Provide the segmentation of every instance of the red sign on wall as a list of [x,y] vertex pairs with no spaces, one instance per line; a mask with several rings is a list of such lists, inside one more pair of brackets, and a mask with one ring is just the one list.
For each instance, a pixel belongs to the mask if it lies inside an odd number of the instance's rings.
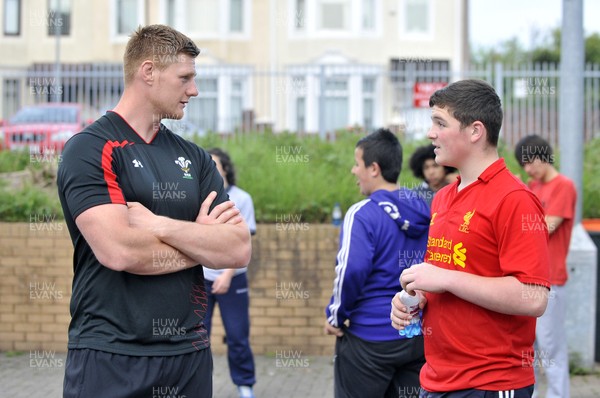
[[429,108],[429,100],[431,95],[436,91],[446,86],[448,84],[445,82],[418,82],[414,84],[413,91],[413,103],[414,107],[419,108]]

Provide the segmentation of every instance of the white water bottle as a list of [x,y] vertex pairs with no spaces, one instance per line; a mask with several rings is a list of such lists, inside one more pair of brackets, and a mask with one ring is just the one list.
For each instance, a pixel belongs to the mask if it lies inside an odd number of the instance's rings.
[[340,205],[337,201],[334,205],[332,213],[332,224],[336,226],[340,226],[342,222],[342,213]]
[[405,328],[399,331],[399,335],[407,338],[411,338],[418,335],[422,335],[420,320],[419,304],[420,300],[418,295],[412,296],[403,290],[400,294],[400,301],[406,306],[408,311],[412,316],[412,318],[409,325],[405,326]]

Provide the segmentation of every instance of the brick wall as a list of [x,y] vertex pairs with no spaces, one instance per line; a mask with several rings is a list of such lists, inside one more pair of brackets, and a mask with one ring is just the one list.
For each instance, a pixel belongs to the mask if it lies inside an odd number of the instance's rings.
[[[251,343],[255,353],[261,355],[275,355],[279,352],[300,352],[304,355],[329,355],[333,352],[334,338],[323,334],[324,308],[331,294],[339,229],[329,225],[297,224],[280,224],[258,225],[257,235],[253,237],[253,253],[248,275],[250,286]],[[72,276],[72,246],[65,224],[48,220],[34,220],[29,223],[0,223],[0,351],[14,350],[18,351],[41,350],[66,351]],[[226,351],[219,311],[214,314],[212,342],[213,352],[221,354]]]

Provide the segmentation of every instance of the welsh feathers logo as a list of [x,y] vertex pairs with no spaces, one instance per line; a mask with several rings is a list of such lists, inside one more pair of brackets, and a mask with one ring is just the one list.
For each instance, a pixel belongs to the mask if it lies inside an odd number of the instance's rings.
[[192,175],[189,172],[190,168],[188,167],[191,165],[191,161],[182,157],[178,157],[178,159],[174,162],[178,165],[179,165],[184,174],[183,178],[189,179],[193,179]]

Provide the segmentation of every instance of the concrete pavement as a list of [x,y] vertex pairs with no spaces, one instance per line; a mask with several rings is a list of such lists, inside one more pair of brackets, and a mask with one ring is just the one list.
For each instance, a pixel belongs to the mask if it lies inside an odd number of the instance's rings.
[[[256,356],[257,382],[255,390],[257,398],[333,398],[333,366],[331,357],[316,357],[284,358]],[[0,397],[13,398],[60,398],[62,394],[62,384],[66,354],[38,351],[11,356],[0,352]],[[230,380],[226,357],[218,354],[214,358],[214,398],[237,398],[237,390]],[[600,398],[600,374],[585,376],[571,376],[571,398]],[[544,386],[541,382],[540,392],[544,392]]]
[[[255,356],[257,379],[255,393],[257,398],[278,397],[310,397],[333,398],[333,366],[331,357],[317,357],[283,358]],[[9,356],[4,353],[0,353],[0,398],[62,398],[62,387],[66,354],[62,353],[45,352],[40,350],[30,353],[26,352],[19,355]],[[221,355],[214,355],[214,366],[213,389],[215,398],[237,398],[237,389],[230,380],[226,357]]]

